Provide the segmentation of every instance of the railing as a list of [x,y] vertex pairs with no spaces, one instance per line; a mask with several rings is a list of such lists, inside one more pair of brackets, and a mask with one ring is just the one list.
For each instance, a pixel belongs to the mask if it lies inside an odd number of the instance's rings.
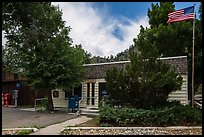
[[82,102],[83,98],[82,96],[78,103],[78,110],[80,110],[80,103]]
[[194,96],[194,101],[195,105],[201,109],[202,109],[202,94],[199,94]]
[[[37,102],[39,102],[45,99],[48,99],[46,98],[37,98],[39,99],[35,99],[34,107],[36,111],[37,108]],[[41,109],[42,111],[42,108]]]

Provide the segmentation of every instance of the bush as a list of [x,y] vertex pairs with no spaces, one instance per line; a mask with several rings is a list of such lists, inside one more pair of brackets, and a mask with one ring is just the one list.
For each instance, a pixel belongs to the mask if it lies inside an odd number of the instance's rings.
[[195,109],[188,105],[185,106],[180,104],[174,103],[169,103],[167,106],[159,108],[147,110],[147,109],[124,108],[114,108],[109,106],[105,106],[101,108],[99,114],[98,118],[97,118],[100,125],[104,123],[106,124],[110,124],[113,126],[186,126],[190,125],[193,126],[198,125],[202,125],[202,114],[201,110]]
[[109,102],[113,104],[111,105],[131,106],[133,107],[147,109],[155,107],[159,105],[167,103],[168,95],[173,91],[180,90],[182,83],[182,77],[177,74],[174,69],[169,66],[171,65],[160,60],[155,56],[149,56],[148,60],[143,56],[135,53],[130,55],[131,63],[125,69],[121,69],[114,67],[107,70],[105,80],[106,78],[106,87],[111,100]]
[[47,110],[48,108],[48,98],[43,98],[43,99],[39,101],[40,102],[36,104],[36,107],[39,108]]
[[198,89],[198,94],[202,94],[202,84],[199,85],[197,91]]
[[31,129],[29,130],[22,130],[18,131],[15,135],[28,135],[34,131]]

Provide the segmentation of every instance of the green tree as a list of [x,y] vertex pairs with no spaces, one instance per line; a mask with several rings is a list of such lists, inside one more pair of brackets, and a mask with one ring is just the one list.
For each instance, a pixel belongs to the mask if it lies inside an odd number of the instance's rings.
[[[201,18],[194,20],[196,21],[195,24],[195,50],[194,48],[195,52],[195,63],[194,67],[195,71],[194,73],[195,77],[195,92],[198,92],[198,88],[202,83],[202,3],[200,3],[199,10],[199,15],[200,13],[199,17]],[[189,55],[189,67],[190,75],[191,75],[191,71],[192,57],[190,52]],[[190,87],[191,85],[191,76],[190,77],[189,75]],[[191,49],[190,51],[192,51]],[[191,89],[191,87],[189,88]]]
[[149,23],[151,27],[151,28],[156,27],[157,27],[161,24],[163,25],[167,25],[166,23],[168,19],[168,13],[174,11],[174,7],[175,7],[173,4],[173,2],[160,2],[160,6],[157,2],[154,6],[153,2],[151,5],[152,10],[151,8],[151,11],[148,7],[148,10],[147,14],[149,18]]
[[[148,9],[148,14],[150,26],[150,28],[143,28],[141,25],[140,34],[133,40],[135,41],[134,46],[134,48],[139,49],[143,48],[144,45],[148,45],[150,43],[154,43],[161,57],[180,56],[184,56],[185,54],[188,58],[188,81],[189,97],[191,97],[191,90],[192,68],[192,43],[193,21],[191,20],[173,23],[168,24],[166,23],[168,19],[168,12],[175,11],[174,6],[172,2],[160,2],[160,6],[159,4],[152,4],[152,9]],[[195,19],[196,23],[195,28],[195,79],[195,90],[196,92],[198,87],[202,82],[202,17],[201,19],[202,11],[202,5],[201,3],[199,9],[200,19]]]
[[139,108],[148,108],[157,107],[163,105],[167,103],[168,95],[173,91],[180,89],[182,84],[182,77],[177,74],[174,69],[171,68],[170,65],[165,63],[161,60],[157,59],[158,55],[158,52],[154,44],[149,44],[143,46],[139,53],[131,53],[130,58],[131,62],[129,66],[122,70],[119,70],[115,68],[108,70],[106,74],[107,88],[110,98],[116,100],[118,104],[125,106],[129,106]]
[[82,80],[83,76],[83,69],[82,65],[83,57],[83,53],[77,49],[71,46],[72,42],[71,38],[69,37],[70,27],[65,27],[65,23],[62,19],[62,13],[58,7],[53,5],[49,2],[4,2],[2,6],[2,21],[3,29],[6,33],[7,43],[6,43],[3,56],[5,57],[4,62],[9,70],[10,69],[13,72],[20,74],[28,78],[28,84],[35,89],[40,90],[46,93],[48,98],[49,105],[47,110],[53,110],[53,106],[52,97],[51,91],[56,88],[67,89],[71,88],[78,84]]
[[91,53],[88,52],[83,49],[81,44],[77,45],[75,45],[76,48],[80,50],[83,54],[83,64],[90,64],[91,62],[91,55],[92,57]]

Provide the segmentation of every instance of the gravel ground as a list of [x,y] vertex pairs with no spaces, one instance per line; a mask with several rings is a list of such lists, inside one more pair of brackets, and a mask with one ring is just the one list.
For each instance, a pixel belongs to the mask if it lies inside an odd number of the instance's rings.
[[143,128],[122,129],[92,129],[94,128],[86,129],[74,129],[68,128],[62,132],[62,135],[202,135],[202,128],[186,129],[167,129],[145,128],[141,129]]
[[34,132],[31,130],[5,130],[7,131],[2,131],[2,135],[18,135],[19,132],[27,133],[28,134]]
[[6,131],[2,131],[2,135],[14,135],[19,131],[15,130],[10,130]]

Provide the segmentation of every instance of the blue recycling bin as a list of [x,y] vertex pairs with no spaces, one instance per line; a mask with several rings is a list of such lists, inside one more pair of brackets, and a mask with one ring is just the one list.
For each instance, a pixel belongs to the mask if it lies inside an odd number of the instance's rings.
[[77,95],[73,96],[72,95],[69,99],[68,97],[68,109],[72,109],[72,111],[73,113],[73,110],[78,109],[79,101],[79,99]]

